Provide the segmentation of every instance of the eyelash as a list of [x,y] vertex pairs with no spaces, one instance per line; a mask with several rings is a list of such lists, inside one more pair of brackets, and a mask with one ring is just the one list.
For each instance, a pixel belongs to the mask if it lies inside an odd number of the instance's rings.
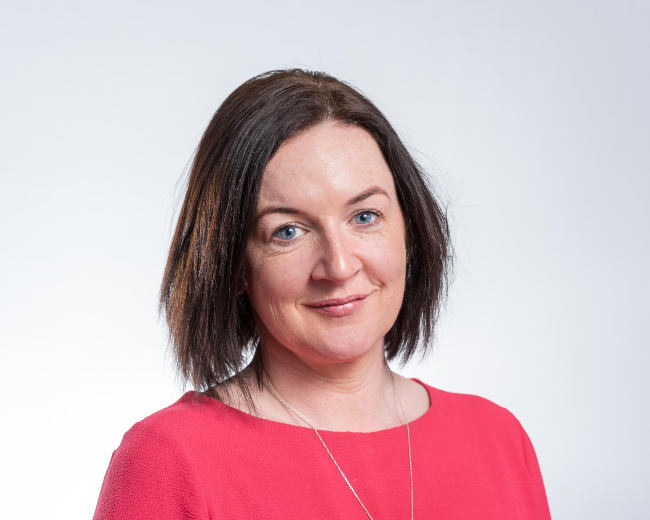
[[[382,213],[381,209],[368,208],[360,210],[353,215],[352,219],[356,218],[359,215],[365,213],[370,213],[374,214],[378,218],[384,218],[384,214]],[[272,241],[277,233],[286,228],[295,227],[301,227],[296,223],[288,223],[278,227],[271,232],[270,241]],[[282,240],[281,242],[285,244],[293,242],[294,239],[290,240]],[[373,225],[377,220],[365,225],[364,227],[368,227]]]

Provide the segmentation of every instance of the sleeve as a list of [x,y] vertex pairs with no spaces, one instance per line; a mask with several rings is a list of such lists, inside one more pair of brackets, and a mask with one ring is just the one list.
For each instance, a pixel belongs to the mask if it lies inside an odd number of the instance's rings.
[[93,520],[207,520],[209,516],[204,493],[196,472],[175,439],[160,427],[137,423],[125,435],[121,444],[113,454],[103,482]]
[[538,520],[551,520],[550,512],[542,476],[534,448],[525,430],[519,424],[522,437],[525,461],[533,488],[536,501],[535,506]]

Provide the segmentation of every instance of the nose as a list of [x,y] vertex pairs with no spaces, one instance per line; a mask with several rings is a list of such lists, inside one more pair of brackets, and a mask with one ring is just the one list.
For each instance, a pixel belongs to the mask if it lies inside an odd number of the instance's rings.
[[324,236],[321,242],[321,249],[319,257],[312,273],[312,279],[320,281],[327,281],[338,284],[342,283],[354,276],[361,268],[361,262],[355,251],[354,244],[354,240],[349,237],[345,237],[339,230],[333,230]]

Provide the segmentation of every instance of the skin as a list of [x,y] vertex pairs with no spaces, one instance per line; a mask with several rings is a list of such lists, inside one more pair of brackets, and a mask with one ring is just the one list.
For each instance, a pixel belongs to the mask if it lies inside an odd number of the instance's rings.
[[[403,300],[406,270],[406,231],[392,175],[375,141],[364,129],[333,123],[325,123],[304,132],[284,144],[268,164],[262,181],[255,227],[247,245],[245,274],[241,289],[247,292],[264,346],[270,385],[279,396],[317,428],[336,431],[375,431],[404,424],[385,359],[383,337],[395,321]],[[416,382],[394,375],[409,422],[420,416],[430,407],[427,391]],[[253,395],[263,418],[305,426],[263,388]]]

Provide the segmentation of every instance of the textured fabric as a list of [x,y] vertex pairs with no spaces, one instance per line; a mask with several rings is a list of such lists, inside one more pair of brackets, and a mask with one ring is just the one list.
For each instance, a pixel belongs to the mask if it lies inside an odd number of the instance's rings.
[[[133,425],[113,455],[104,479],[94,520],[170,519],[364,519],[366,515],[311,429],[255,418],[206,396],[197,401],[190,391],[176,403]],[[410,423],[416,519],[550,520],[544,485],[533,446],[516,418],[508,410],[480,397],[446,392],[427,386],[432,406],[423,416]],[[410,492],[406,426],[370,433],[321,431],[321,436],[375,520],[410,518]]]

